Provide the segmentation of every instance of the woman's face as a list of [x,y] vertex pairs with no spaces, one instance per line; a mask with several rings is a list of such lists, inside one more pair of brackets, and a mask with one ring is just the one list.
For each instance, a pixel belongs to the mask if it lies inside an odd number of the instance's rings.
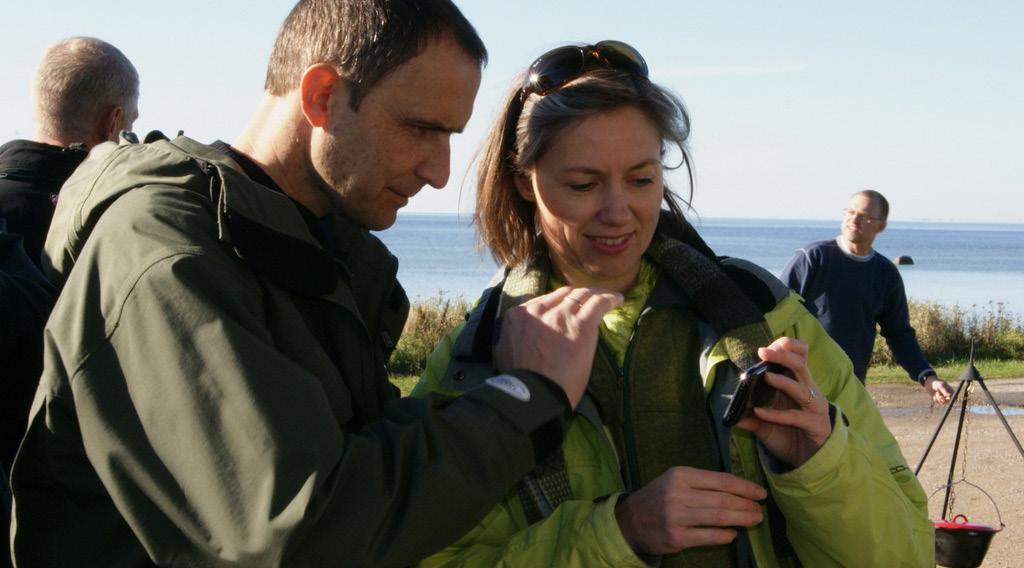
[[661,160],[661,137],[654,122],[636,108],[624,107],[588,117],[567,127],[553,139],[548,151],[542,155],[528,174],[516,179],[517,189],[525,199],[536,204],[541,231],[548,245],[554,267],[567,284],[574,286],[593,286],[624,292],[632,286],[639,271],[641,258],[652,238],[656,227],[664,191]]

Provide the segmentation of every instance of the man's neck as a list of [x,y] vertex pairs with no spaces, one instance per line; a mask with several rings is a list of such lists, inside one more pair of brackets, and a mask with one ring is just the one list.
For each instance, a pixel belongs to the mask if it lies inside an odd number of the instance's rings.
[[56,137],[40,133],[37,132],[33,141],[43,144],[64,148],[68,146],[73,142],[64,138]]
[[249,158],[271,177],[284,193],[307,208],[318,217],[324,216],[333,209],[328,196],[311,177],[309,167],[308,144],[310,133],[310,127],[299,110],[297,94],[293,92],[283,96],[266,95],[241,135],[231,145],[235,150]]
[[846,239],[845,236],[840,235],[839,238],[842,248],[849,253],[858,256],[868,256],[872,251],[872,243],[853,243]]

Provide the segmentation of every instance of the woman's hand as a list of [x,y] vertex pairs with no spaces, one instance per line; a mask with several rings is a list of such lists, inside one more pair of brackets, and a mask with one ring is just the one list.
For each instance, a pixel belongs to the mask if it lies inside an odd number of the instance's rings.
[[748,430],[757,437],[765,448],[777,458],[793,467],[799,467],[818,451],[830,435],[832,427],[828,413],[829,403],[818,388],[807,366],[808,344],[803,341],[787,337],[777,339],[767,347],[758,349],[758,355],[765,361],[781,364],[792,372],[793,378],[774,373],[766,373],[765,378],[770,386],[781,392],[772,407],[756,407],[737,423],[738,427]]
[[766,498],[767,492],[763,487],[730,474],[686,467],[673,467],[651,482],[620,501],[616,506],[615,515],[623,535],[634,551],[651,554],[669,554],[687,548],[728,543],[735,539],[738,527],[753,527],[762,521],[760,501]]

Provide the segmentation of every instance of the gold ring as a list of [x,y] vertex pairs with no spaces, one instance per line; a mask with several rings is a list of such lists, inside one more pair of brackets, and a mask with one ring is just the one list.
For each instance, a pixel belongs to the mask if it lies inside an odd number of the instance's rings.
[[580,300],[570,295],[571,296],[567,296],[567,299],[572,301],[576,303],[580,306],[584,305],[582,304],[584,303]]

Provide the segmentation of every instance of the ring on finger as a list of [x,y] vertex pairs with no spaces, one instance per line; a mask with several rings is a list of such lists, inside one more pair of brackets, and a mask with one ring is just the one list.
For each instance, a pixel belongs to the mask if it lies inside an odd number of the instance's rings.
[[582,307],[587,300],[588,300],[589,296],[585,290],[577,290],[576,293],[578,293],[579,297],[571,294],[565,297],[572,301],[580,307]]
[[817,393],[813,389],[809,389],[807,399],[800,404],[801,407],[806,407],[810,406],[817,397]]

